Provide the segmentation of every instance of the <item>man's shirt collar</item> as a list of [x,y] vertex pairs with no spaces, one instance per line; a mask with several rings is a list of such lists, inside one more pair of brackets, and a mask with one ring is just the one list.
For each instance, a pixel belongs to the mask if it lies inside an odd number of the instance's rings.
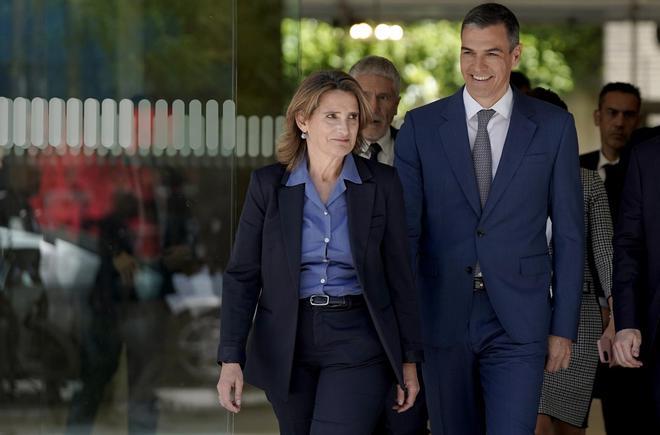
[[608,160],[606,156],[603,153],[601,149],[599,152],[599,159],[598,163],[597,170],[601,170],[604,166],[609,165],[615,165],[619,163],[620,159],[620,158],[615,159],[617,160],[612,161]]
[[487,108],[482,107],[469,93],[466,86],[464,87],[463,94],[463,98],[465,109],[467,119],[471,119],[476,116],[477,112],[483,109],[492,109],[496,111],[496,113],[502,116],[506,119],[510,119],[513,107],[513,92],[510,86],[509,86],[506,93],[491,107]]

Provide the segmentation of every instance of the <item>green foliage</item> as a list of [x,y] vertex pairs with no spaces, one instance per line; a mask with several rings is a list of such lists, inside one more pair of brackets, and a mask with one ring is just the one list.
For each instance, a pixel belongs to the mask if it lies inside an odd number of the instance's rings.
[[[460,24],[443,20],[420,22],[404,26],[405,33],[402,41],[355,40],[349,37],[347,29],[334,27],[327,23],[310,19],[295,20],[285,19],[282,23],[284,74],[291,88],[295,87],[299,79],[319,69],[333,68],[348,70],[352,64],[365,55],[374,54],[389,58],[398,67],[403,79],[402,96],[399,113],[454,92],[464,83],[459,68],[460,40]],[[600,62],[600,32],[597,26],[565,26],[561,27],[537,26],[522,34],[523,54],[519,69],[529,77],[533,85],[547,87],[561,94],[570,93],[581,79],[587,76],[594,77]]]

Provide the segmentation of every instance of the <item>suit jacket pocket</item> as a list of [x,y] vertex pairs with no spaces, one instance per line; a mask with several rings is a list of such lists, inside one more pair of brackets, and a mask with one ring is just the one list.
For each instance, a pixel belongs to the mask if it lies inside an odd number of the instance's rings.
[[549,255],[546,253],[543,254],[520,258],[520,271],[521,275],[526,276],[531,276],[544,274],[549,273],[551,268],[550,259]]

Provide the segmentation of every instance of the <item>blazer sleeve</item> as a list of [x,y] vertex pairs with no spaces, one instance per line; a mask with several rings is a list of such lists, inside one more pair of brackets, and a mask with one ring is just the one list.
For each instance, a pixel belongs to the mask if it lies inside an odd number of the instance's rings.
[[584,267],[584,207],[580,180],[577,137],[573,117],[568,113],[565,119],[555,160],[550,189],[550,215],[553,225],[553,307],[550,334],[574,340],[577,338],[577,334]]
[[604,185],[597,172],[593,171],[589,171],[590,177],[589,183],[590,189],[590,193],[588,215],[588,227],[590,243],[591,243],[590,250],[596,270],[594,271],[597,275],[602,289],[607,299],[611,296],[612,280],[613,232],[612,223],[607,194]]
[[261,272],[262,232],[266,206],[264,197],[258,175],[258,171],[254,171],[251,177],[233,248],[227,268],[223,275],[223,286],[221,312],[221,335],[217,355],[218,363],[226,362],[245,363],[245,351],[248,334],[251,326],[258,298],[262,287]]
[[395,150],[395,160],[394,165],[398,172],[401,181],[403,192],[409,254],[409,260],[414,274],[416,272],[419,249],[419,244],[422,228],[423,198],[424,197],[422,168],[415,138],[415,128],[413,118],[409,112],[405,117],[405,121],[397,136]]
[[637,305],[639,286],[645,254],[645,234],[643,220],[642,187],[639,158],[636,148],[633,148],[625,181],[614,240],[614,273],[612,293],[614,309],[615,326],[617,331],[630,328],[641,329],[641,320],[638,316],[639,307]]
[[395,170],[390,178],[389,193],[386,198],[387,204],[387,217],[382,249],[384,265],[387,281],[390,288],[392,301],[399,328],[401,339],[403,362],[423,362],[423,356],[417,298],[417,294],[414,284],[413,276],[408,257],[408,246],[405,229],[406,229],[402,187]]

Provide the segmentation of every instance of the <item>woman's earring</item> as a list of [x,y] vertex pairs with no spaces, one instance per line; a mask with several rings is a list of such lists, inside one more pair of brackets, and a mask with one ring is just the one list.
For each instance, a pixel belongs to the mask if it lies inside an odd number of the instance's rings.
[[302,132],[301,134],[301,138],[304,140],[305,140],[309,137],[308,136],[307,132]]

